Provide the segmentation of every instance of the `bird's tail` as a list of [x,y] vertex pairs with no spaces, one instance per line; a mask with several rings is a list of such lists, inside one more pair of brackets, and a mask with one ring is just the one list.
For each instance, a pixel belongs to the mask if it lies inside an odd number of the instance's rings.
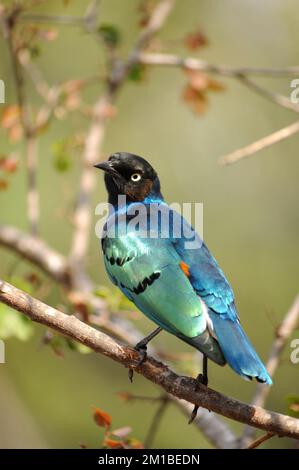
[[256,378],[257,381],[271,385],[272,381],[265,367],[242,328],[238,320],[225,319],[218,314],[211,311],[208,312],[212,320],[215,332],[222,351],[226,360],[235,372],[246,378]]

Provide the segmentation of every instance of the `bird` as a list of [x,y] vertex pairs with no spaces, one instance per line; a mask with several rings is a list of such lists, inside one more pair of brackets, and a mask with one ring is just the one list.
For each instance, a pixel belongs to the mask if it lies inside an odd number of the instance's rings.
[[[110,279],[137,308],[156,324],[157,328],[134,346],[140,355],[139,365],[146,360],[147,344],[163,330],[164,330],[200,351],[203,355],[202,373],[198,375],[196,384],[208,385],[208,359],[221,366],[227,364],[238,374],[248,380],[255,379],[259,382],[271,385],[272,381],[264,365],[243,329],[241,325],[233,291],[222,270],[204,242],[183,216],[171,208],[164,199],[158,174],[147,160],[139,156],[126,152],[115,152],[107,160],[94,165],[98,169],[103,170],[105,184],[108,195],[109,213],[104,226],[101,241],[105,267]],[[195,418],[198,407],[195,406],[189,422]],[[128,374],[132,381],[133,373],[132,368]],[[162,223],[168,219],[168,225]],[[190,235],[187,240],[186,232]]]

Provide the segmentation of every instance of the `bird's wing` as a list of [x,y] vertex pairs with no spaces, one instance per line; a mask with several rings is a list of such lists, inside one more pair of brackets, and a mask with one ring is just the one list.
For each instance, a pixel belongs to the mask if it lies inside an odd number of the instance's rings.
[[270,385],[272,382],[265,367],[242,328],[235,304],[233,292],[224,274],[205,244],[199,239],[198,235],[194,233],[194,238],[197,243],[192,249],[186,248],[186,239],[182,238],[178,238],[174,240],[174,245],[179,256],[185,262],[190,274],[189,278],[193,287],[208,308],[208,314],[212,324],[215,334],[225,358],[232,368],[239,374],[246,378],[250,378],[255,377],[258,381],[266,383]]
[[103,246],[105,265],[110,278],[139,309],[154,322],[169,332],[179,337],[205,354],[212,360],[221,365],[225,365],[225,360],[217,342],[211,334],[207,326],[207,320],[204,314],[201,301],[189,281],[187,268],[177,253],[171,240],[163,238],[148,238],[144,239],[130,233],[123,237],[111,238],[104,238]]
[[170,240],[159,238],[155,239],[141,238],[134,233],[128,233],[127,235],[115,238],[105,238],[103,242],[104,260],[107,271],[112,280],[137,307],[159,325],[175,334],[178,333],[191,338],[202,334],[206,328],[206,320],[203,314],[201,303],[184,271],[184,265]]
[[186,248],[186,240],[182,238],[174,240],[174,245],[178,254],[188,267],[190,275],[189,279],[194,289],[205,303],[208,308],[220,315],[229,318],[234,321],[238,320],[238,316],[235,308],[231,308],[234,304],[234,294],[223,272],[203,241],[195,234],[199,246],[190,249]]

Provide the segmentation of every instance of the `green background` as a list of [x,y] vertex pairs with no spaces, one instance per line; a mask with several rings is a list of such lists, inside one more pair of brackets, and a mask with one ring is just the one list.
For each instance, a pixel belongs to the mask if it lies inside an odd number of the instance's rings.
[[[159,172],[164,194],[168,202],[204,202],[204,238],[233,286],[243,326],[263,359],[267,358],[277,326],[298,292],[298,233],[299,227],[298,194],[299,163],[297,135],[230,167],[220,167],[217,162],[218,157],[282,127],[296,119],[292,112],[281,108],[248,90],[232,79],[218,78],[226,87],[224,92],[211,95],[207,114],[195,116],[180,97],[187,78],[180,70],[166,68],[148,69],[144,82],[125,84],[117,100],[118,115],[109,126],[104,146],[104,155],[117,151],[129,151],[146,157]],[[143,402],[123,403],[116,394],[124,389],[139,394],[157,396],[160,391],[140,376],[135,377],[134,385],[129,385],[126,369],[96,354],[83,355],[65,349],[65,358],[57,357],[49,347],[41,347],[42,329],[38,327],[33,338],[28,343],[12,339],[6,342],[6,364],[0,366],[0,447],[78,447],[81,442],[90,447],[100,447],[103,433],[92,421],[92,406],[98,406],[111,414],[115,428],[131,424],[134,437],[143,440],[157,404]],[[299,45],[298,4],[296,0],[186,0],[179,1],[159,37],[165,41],[165,50],[183,55],[190,54],[181,44],[185,34],[200,27],[209,39],[209,46],[193,53],[211,62],[233,65],[281,67],[298,63]],[[52,246],[67,254],[73,228],[68,220],[72,210],[80,172],[79,155],[74,155],[71,171],[59,174],[55,169],[51,150],[53,143],[87,127],[89,121],[76,113],[61,121],[56,121],[40,139],[38,182],[42,206],[41,234]],[[36,62],[51,83],[98,73],[104,61],[103,49],[92,37],[76,27],[59,26],[56,42],[42,44],[42,55]],[[169,405],[154,443],[155,448],[203,448],[211,446],[174,406]],[[100,10],[100,22],[116,24],[122,34],[122,53],[126,54],[138,32],[137,0],[103,0]],[[26,229],[26,189],[25,171],[22,167],[10,180],[9,190],[0,192],[0,221]],[[287,394],[299,394],[298,366],[291,364],[289,357],[291,350],[288,343],[266,407],[285,413]],[[247,403],[253,395],[256,384],[244,381],[229,369],[211,365],[210,386]],[[92,231],[88,269],[95,283],[111,286],[104,270],[98,241]],[[10,62],[5,43],[0,39],[0,77],[5,81],[7,105],[16,102]],[[76,0],[66,9],[61,1],[53,1],[38,10],[47,13],[83,14],[85,3]],[[290,79],[264,78],[258,81],[268,88],[290,96]],[[192,351],[184,344],[164,333],[155,342],[174,352]],[[0,276],[5,276],[17,258],[1,248]],[[92,207],[107,198],[100,174]],[[57,306],[59,294],[48,279],[49,291],[45,301]],[[0,133],[0,154],[6,153],[13,148],[2,129]],[[102,88],[94,84],[83,96],[92,104]],[[290,447],[292,442],[286,439],[271,439],[264,447]],[[139,314],[135,324],[146,333],[153,325]],[[23,262],[15,268],[17,276],[31,269]],[[238,433],[242,425],[229,422]],[[37,99],[29,85],[33,103]]]

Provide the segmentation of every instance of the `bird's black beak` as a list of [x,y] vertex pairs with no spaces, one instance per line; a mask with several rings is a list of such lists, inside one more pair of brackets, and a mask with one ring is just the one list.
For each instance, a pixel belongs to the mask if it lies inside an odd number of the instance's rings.
[[102,170],[107,173],[114,175],[116,175],[118,174],[114,167],[113,168],[112,162],[108,161],[104,161],[99,163],[95,165],[94,166],[94,167]]

